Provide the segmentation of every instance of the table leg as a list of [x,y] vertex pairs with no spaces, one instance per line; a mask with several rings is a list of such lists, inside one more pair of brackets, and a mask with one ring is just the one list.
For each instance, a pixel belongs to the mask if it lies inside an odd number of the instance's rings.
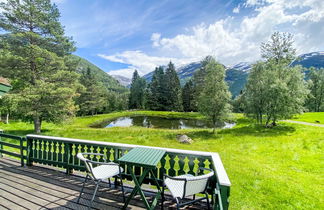
[[142,181],[143,182],[145,177],[149,170],[145,169],[139,179],[138,181],[135,175],[133,169],[133,167],[129,167],[129,170],[130,174],[132,177],[135,183],[135,187],[132,192],[130,196],[127,199],[122,209],[126,209],[126,208],[128,205],[130,201],[136,194],[138,190],[141,190],[140,187],[142,185]]
[[151,207],[150,209],[154,209],[156,206],[158,202],[158,200],[161,196],[161,188],[153,171],[151,169],[150,172],[156,185],[158,191],[152,202]]
[[[143,182],[139,182],[136,178],[136,176],[134,180],[136,187],[137,185],[137,189],[136,193],[138,191],[145,205],[148,210],[152,208],[151,207],[149,203],[146,198],[144,193],[140,187],[142,183]],[[143,173],[143,174],[145,173],[146,175],[148,171],[149,173],[150,169],[145,169]]]

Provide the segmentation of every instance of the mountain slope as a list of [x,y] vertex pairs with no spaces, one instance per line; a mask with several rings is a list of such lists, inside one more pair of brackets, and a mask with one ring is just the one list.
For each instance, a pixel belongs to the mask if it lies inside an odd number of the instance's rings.
[[109,90],[115,91],[118,92],[123,92],[127,91],[127,88],[126,88],[119,83],[119,81],[118,81],[98,67],[85,59],[75,55],[72,55],[74,59],[78,60],[79,62],[77,69],[78,72],[81,73],[87,70],[87,68],[90,68],[90,70],[94,75],[98,81],[102,82],[105,87]]
[[324,68],[324,51],[319,51],[321,52],[314,52],[300,55],[292,64],[293,66],[298,65],[300,65],[305,68],[315,67],[316,68]]

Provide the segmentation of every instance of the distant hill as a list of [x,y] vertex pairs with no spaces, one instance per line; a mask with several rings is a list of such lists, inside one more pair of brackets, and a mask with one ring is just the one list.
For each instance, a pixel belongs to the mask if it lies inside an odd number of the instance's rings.
[[109,90],[115,91],[118,92],[123,92],[127,91],[127,88],[120,84],[120,82],[116,80],[116,79],[109,75],[104,71],[95,65],[85,59],[75,55],[72,56],[76,59],[79,60],[79,64],[77,68],[77,69],[80,73],[87,70],[88,66],[93,74],[94,72],[94,74],[98,81],[102,82],[105,87]]

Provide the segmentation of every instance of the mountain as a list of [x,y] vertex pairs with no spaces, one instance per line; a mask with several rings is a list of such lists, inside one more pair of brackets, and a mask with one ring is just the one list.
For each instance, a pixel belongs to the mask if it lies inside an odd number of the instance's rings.
[[304,67],[305,68],[315,67],[316,68],[324,68],[324,51],[319,51],[321,52],[314,52],[300,55],[292,64],[293,66],[298,65],[300,65]]
[[110,75],[115,79],[122,85],[126,87],[131,84],[131,82],[132,80],[126,77],[119,75]]
[[[225,79],[228,83],[230,92],[232,93],[232,98],[236,97],[244,87],[249,73],[253,63],[241,62],[237,64],[230,67],[226,67],[226,79]],[[300,65],[305,68],[308,68],[312,66],[316,68],[324,68],[324,51],[320,52],[314,52],[300,55],[291,65]],[[201,66],[201,62],[194,62],[187,65],[177,68],[177,72],[180,79],[181,85],[184,85],[186,81],[188,81],[193,75]],[[149,83],[152,79],[152,77],[154,72],[153,71],[143,76]]]
[[74,55],[72,55],[75,60],[79,61],[77,68],[77,70],[80,74],[81,73],[87,70],[87,68],[90,68],[90,70],[94,75],[98,81],[102,82],[105,87],[109,90],[119,92],[123,92],[127,91],[127,88],[126,88],[119,83],[116,79],[109,75],[104,71],[98,67],[87,60],[78,56]]
[[226,77],[225,79],[229,86],[229,89],[231,93],[233,98],[240,94],[241,90],[243,90],[244,87],[246,83],[249,72],[250,72],[252,63],[242,62],[226,69]]

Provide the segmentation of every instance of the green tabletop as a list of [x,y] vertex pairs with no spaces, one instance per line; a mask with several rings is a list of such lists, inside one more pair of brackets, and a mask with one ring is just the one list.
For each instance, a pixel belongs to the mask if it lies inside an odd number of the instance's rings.
[[159,162],[162,158],[166,152],[166,151],[158,149],[136,147],[131,150],[117,161],[125,163],[128,164],[130,164],[138,166],[149,167],[156,167]]

